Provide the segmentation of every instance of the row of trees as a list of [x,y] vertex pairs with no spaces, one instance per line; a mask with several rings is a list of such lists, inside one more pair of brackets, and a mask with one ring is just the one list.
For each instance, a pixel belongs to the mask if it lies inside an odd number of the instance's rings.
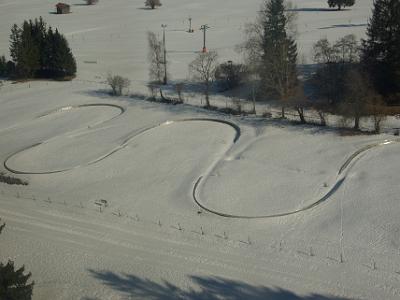
[[[282,117],[285,117],[285,109],[289,107],[296,110],[302,122],[306,122],[304,112],[306,108],[311,108],[318,112],[322,124],[326,124],[325,117],[327,112],[339,113],[346,118],[354,118],[354,128],[359,129],[360,118],[364,116],[373,116],[377,132],[387,111],[386,104],[400,104],[400,20],[400,5],[399,1],[375,0],[373,14],[367,28],[367,38],[360,43],[354,35],[347,35],[332,43],[326,39],[319,40],[314,46],[314,60],[318,67],[310,81],[299,80],[298,67],[298,57],[296,41],[296,10],[282,0],[265,0],[255,22],[246,25],[246,40],[237,48],[244,55],[244,64],[234,64],[230,62],[219,65],[217,52],[200,53],[189,66],[191,77],[203,83],[206,105],[210,106],[209,93],[213,81],[217,80],[223,89],[231,89],[245,79],[252,87],[251,98],[255,104],[256,97],[279,100],[282,108]],[[163,45],[154,33],[148,33],[149,44],[150,80],[161,85],[167,65]],[[351,5],[350,1],[340,5]]]
[[354,127],[359,129],[359,121],[362,116],[373,115],[377,131],[386,111],[382,98],[389,104],[398,104],[400,100],[400,54],[398,50],[400,46],[400,5],[399,1],[381,0],[375,0],[374,5],[373,16],[368,25],[367,38],[360,44],[353,35],[345,36],[332,44],[326,39],[319,40],[314,46],[314,60],[319,66],[310,83],[313,93],[306,96],[304,92],[304,85],[309,83],[298,80],[297,67],[297,55],[295,22],[297,13],[282,0],[266,0],[255,23],[247,25],[246,32],[247,40],[239,47],[245,58],[248,69],[259,82],[258,89],[261,96],[280,100],[282,107],[282,117],[285,117],[285,107],[289,106],[296,109],[301,120],[305,123],[304,108],[311,106],[319,112],[321,117],[321,123],[325,123],[324,112],[329,111],[340,112],[344,117],[354,117]]
[[57,29],[48,28],[42,18],[32,20],[24,21],[21,27],[16,24],[14,24],[11,30],[10,41],[10,51],[11,61],[6,61],[4,56],[0,58],[0,76],[6,76],[20,78],[28,78],[39,77],[50,78],[71,77],[75,75],[76,71],[76,62],[66,39]]

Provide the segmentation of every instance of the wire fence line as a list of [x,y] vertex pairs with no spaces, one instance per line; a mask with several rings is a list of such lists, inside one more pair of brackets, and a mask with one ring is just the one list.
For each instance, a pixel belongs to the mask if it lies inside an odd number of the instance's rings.
[[186,238],[191,238],[200,239],[212,243],[224,243],[228,246],[235,247],[250,247],[264,254],[281,254],[290,257],[295,260],[307,261],[313,259],[330,264],[342,265],[351,264],[360,266],[366,270],[380,272],[388,276],[400,276],[400,264],[393,262],[393,257],[397,262],[400,255],[400,249],[391,253],[380,253],[374,252],[370,249],[353,245],[345,247],[346,256],[344,256],[339,243],[324,241],[308,241],[300,239],[290,238],[282,240],[272,239],[262,239],[249,235],[242,235],[236,232],[229,232],[225,230],[215,230],[203,225],[202,226],[200,221],[198,226],[188,225],[183,222],[171,222],[162,217],[152,219],[144,217],[142,213],[126,213],[119,209],[112,209],[105,205],[88,204],[81,201],[73,204],[50,197],[38,197],[31,193],[19,191],[13,193],[5,192],[2,188],[0,191],[0,198],[3,202],[5,197],[35,202],[38,205],[46,205],[47,207],[72,208],[83,210],[89,212],[102,214],[112,218],[117,218],[127,220],[130,226],[140,226],[145,229],[150,228],[164,234],[179,234]]

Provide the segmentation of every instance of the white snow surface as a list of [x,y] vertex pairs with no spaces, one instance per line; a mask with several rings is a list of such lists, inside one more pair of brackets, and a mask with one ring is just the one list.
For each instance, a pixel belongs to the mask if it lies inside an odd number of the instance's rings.
[[[33,273],[35,299],[333,299],[400,299],[400,286],[399,159],[400,144],[391,135],[341,136],[334,130],[251,117],[230,117],[186,105],[176,106],[147,102],[134,97],[110,97],[103,93],[105,73],[111,71],[128,77],[134,82],[130,92],[144,92],[147,79],[146,48],[146,30],[160,31],[160,23],[167,23],[172,75],[181,80],[187,76],[187,64],[201,47],[201,32],[185,33],[185,19],[191,14],[196,29],[202,24],[210,24],[209,48],[218,50],[222,61],[238,57],[232,48],[242,40],[241,30],[245,22],[253,20],[261,1],[199,1],[165,0],[162,7],[154,11],[143,9],[143,1],[105,0],[94,6],[72,5],[72,14],[59,16],[52,13],[54,2],[41,0],[18,1],[0,0],[0,53],[7,53],[9,29],[15,23],[42,15],[46,22],[67,35],[78,63],[78,77],[71,82],[53,82],[35,81],[15,84],[7,83],[0,91],[0,170],[29,182],[29,186],[0,185],[0,218],[7,224],[0,238],[0,260],[4,261],[9,258]],[[326,10],[326,2],[298,0],[294,3],[299,9],[299,50],[309,60],[312,43],[325,36],[333,40],[350,32],[363,37],[373,1],[359,0],[353,8],[340,12]],[[370,145],[377,145],[355,156],[339,175],[341,168],[353,154]],[[101,209],[96,204],[101,198],[109,203]],[[258,219],[253,217],[282,215]]]

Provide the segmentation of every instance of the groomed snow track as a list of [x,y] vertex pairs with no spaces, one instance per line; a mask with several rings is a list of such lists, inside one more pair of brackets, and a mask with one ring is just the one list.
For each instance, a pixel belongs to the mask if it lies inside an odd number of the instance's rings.
[[[15,152],[10,155],[5,159],[3,164],[6,169],[11,172],[15,174],[34,175],[39,175],[60,173],[91,165],[95,164],[107,158],[126,147],[132,140],[152,130],[163,126],[167,126],[173,124],[187,122],[211,122],[223,124],[227,125],[233,128],[236,133],[234,139],[234,143],[239,139],[240,135],[240,128],[235,124],[231,122],[224,120],[208,118],[187,118],[178,120],[164,122],[157,125],[145,128],[128,135],[129,137],[124,140],[121,144],[107,153],[85,164],[77,165],[73,167],[55,170],[39,172],[25,171],[20,170],[10,167],[8,163],[9,160],[16,155],[34,148],[44,143],[45,142],[39,142],[19,150]],[[84,107],[103,106],[108,106],[115,107],[121,110],[121,113],[117,116],[98,124],[99,125],[109,121],[119,116],[126,111],[124,108],[116,105],[92,104],[84,104],[86,105],[73,106],[69,106],[58,109],[39,116],[39,118],[49,115],[56,112]]]
[[[400,139],[393,139],[367,145],[353,153],[340,167],[335,182],[323,196],[309,204],[301,208],[291,211],[275,214],[254,216],[229,214],[222,211],[215,210],[208,207],[200,201],[199,192],[202,184],[216,167],[223,157],[215,162],[206,175],[200,176],[194,184],[192,191],[192,196],[195,203],[202,209],[210,213],[220,216],[230,218],[253,219],[273,218],[287,216],[306,211],[320,205],[332,196],[342,184],[345,181],[347,172],[351,169],[362,154],[369,150],[380,147],[400,142]],[[223,124],[229,126],[235,130],[235,135],[230,148],[224,153],[227,153],[239,139],[241,135],[241,131],[240,127],[231,121],[209,118],[188,118],[170,121],[166,121],[157,125],[141,129],[142,130],[132,132],[120,145],[98,158],[87,163],[64,169],[39,172],[31,172],[18,170],[9,166],[8,162],[13,156],[43,144],[44,142],[37,143],[24,148],[9,155],[4,161],[3,165],[9,171],[15,174],[37,175],[44,174],[51,174],[65,172],[75,169],[95,164],[111,156],[124,148],[134,139],[150,131],[160,127],[178,123],[191,122],[213,122]],[[57,112],[88,107],[95,107],[104,106],[116,108],[120,110],[120,114],[112,118],[99,123],[98,125],[102,124],[118,117],[124,113],[125,109],[121,106],[110,104],[103,104],[86,104],[74,106],[67,106],[42,114],[37,118],[41,118]]]
[[[400,142],[400,139],[395,139],[391,140],[386,140],[382,142],[373,143],[365,146],[355,152],[340,166],[335,183],[332,186],[325,195],[318,199],[314,201],[310,204],[303,207],[295,210],[277,214],[266,215],[252,216],[229,214],[216,210],[209,208],[205,205],[199,199],[198,194],[201,184],[208,176],[208,175],[199,177],[195,183],[192,191],[192,195],[193,199],[198,206],[204,210],[210,213],[220,216],[228,218],[253,219],[257,219],[274,218],[292,215],[309,210],[321,204],[330,198],[339,188],[345,180],[347,172],[351,169],[362,154],[371,149],[384,146],[389,145]],[[208,173],[210,174],[212,170]]]

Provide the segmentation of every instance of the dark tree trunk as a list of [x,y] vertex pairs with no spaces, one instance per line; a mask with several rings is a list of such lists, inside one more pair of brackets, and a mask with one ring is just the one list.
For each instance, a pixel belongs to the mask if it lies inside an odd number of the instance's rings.
[[354,128],[355,130],[359,130],[360,129],[359,125],[360,119],[360,117],[356,116],[354,119]]
[[300,107],[296,107],[296,109],[298,113],[301,123],[305,124],[306,122],[304,115],[304,109]]

